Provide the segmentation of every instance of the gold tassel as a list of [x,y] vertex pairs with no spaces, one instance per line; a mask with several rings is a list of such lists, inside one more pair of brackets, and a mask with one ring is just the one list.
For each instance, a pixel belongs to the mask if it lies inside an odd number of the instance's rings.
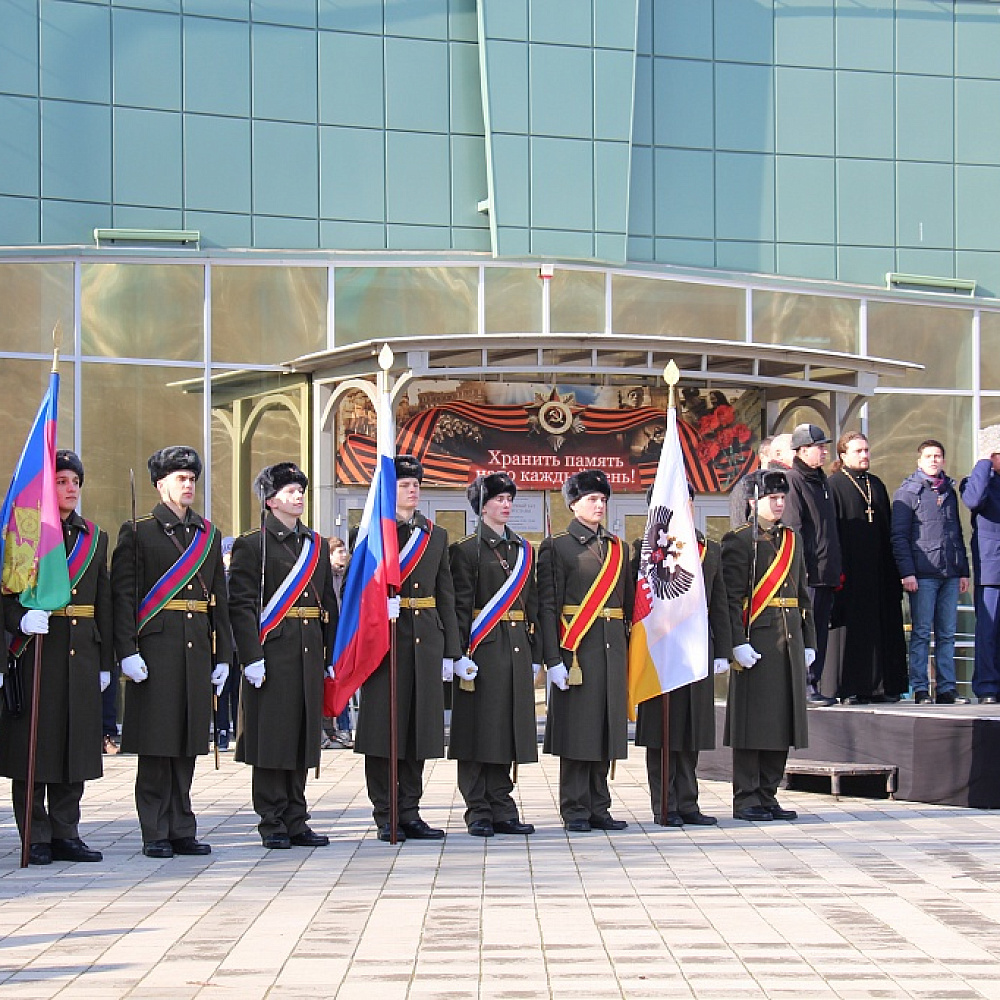
[[473,680],[460,679],[459,686],[460,690],[468,692],[475,692],[475,684]]
[[583,684],[583,678],[582,671],[577,663],[576,663],[569,669],[568,676],[568,682],[569,686],[578,686]]

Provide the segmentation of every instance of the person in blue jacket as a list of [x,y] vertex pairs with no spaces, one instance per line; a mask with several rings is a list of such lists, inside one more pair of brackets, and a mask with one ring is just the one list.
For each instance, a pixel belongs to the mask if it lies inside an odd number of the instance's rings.
[[979,703],[996,705],[1000,692],[1000,645],[997,640],[1000,629],[1000,475],[1000,435],[994,435],[995,440],[987,441],[981,432],[980,458],[961,487],[962,500],[972,513],[972,560],[975,577],[974,595],[976,616],[975,637],[975,662],[972,686]]
[[935,634],[936,700],[938,704],[967,704],[969,700],[957,694],[954,655],[958,597],[969,589],[969,567],[959,515],[955,483],[944,471],[945,449],[939,441],[928,439],[918,446],[917,470],[904,481],[893,496],[891,524],[892,547],[904,590],[909,594],[912,626],[909,655],[909,678],[915,704],[929,703],[928,659],[931,631]]

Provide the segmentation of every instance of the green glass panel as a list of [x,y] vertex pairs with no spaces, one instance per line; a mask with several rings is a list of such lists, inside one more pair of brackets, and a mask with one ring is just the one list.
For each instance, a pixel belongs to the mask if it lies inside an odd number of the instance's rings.
[[523,332],[540,333],[542,329],[542,282],[536,268],[515,268],[487,267],[485,271],[485,332],[490,333]]
[[753,294],[753,339],[755,343],[807,347],[827,351],[856,354],[859,346],[859,301],[824,296],[797,295],[789,292],[755,290]]
[[[82,440],[81,456],[86,466],[85,503],[87,513],[115,538],[119,526],[130,516],[130,470],[134,470],[139,514],[147,513],[159,499],[147,473],[147,457],[164,446],[185,444],[203,452],[201,377],[198,369],[134,365],[83,363],[81,372]],[[196,510],[205,510],[201,480],[195,502]],[[196,381],[197,391],[192,391],[192,380]]]
[[0,314],[0,350],[50,353],[53,347],[52,334],[56,324],[60,323],[62,339],[62,351],[67,352],[73,348],[73,266],[69,263],[0,263],[0,300],[3,304]]
[[619,333],[688,337],[735,341],[744,339],[745,326],[745,292],[739,288],[695,284],[613,274],[612,283],[613,309],[613,331]]
[[382,337],[477,333],[478,268],[423,267],[401,268],[338,267],[335,272],[335,336],[337,346]]
[[868,308],[868,355],[914,362],[924,365],[923,370],[914,372],[901,379],[893,379],[887,384],[894,388],[953,388],[970,389],[972,385],[972,310],[930,307],[883,302],[870,302]]
[[550,325],[552,332],[567,333],[603,332],[605,328],[606,298],[605,292],[606,278],[604,271],[556,269],[550,281]]
[[326,348],[327,272],[325,267],[214,266],[212,270],[212,354],[215,361],[252,364],[277,364]]
[[200,265],[97,263],[84,263],[81,267],[81,321],[83,354],[104,357],[151,358],[198,362],[203,356],[204,268]]

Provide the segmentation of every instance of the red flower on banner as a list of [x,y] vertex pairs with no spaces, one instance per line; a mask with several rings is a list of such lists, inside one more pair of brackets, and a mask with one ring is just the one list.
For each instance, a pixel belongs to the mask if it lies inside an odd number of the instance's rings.
[[721,404],[714,409],[713,414],[718,420],[719,424],[723,427],[726,427],[733,423],[735,416],[735,412],[732,406],[725,404]]
[[719,422],[717,417],[713,414],[706,414],[700,418],[698,426],[699,433],[702,435],[708,435],[714,433],[719,427]]
[[736,436],[733,428],[725,427],[717,432],[716,438],[721,448],[728,449],[732,447]]
[[710,463],[716,458],[720,451],[720,447],[718,443],[714,441],[703,441],[698,447],[697,453],[699,460],[705,463]]
[[741,444],[745,444],[750,441],[752,433],[749,427],[745,423],[740,423],[733,426],[733,431],[737,439]]

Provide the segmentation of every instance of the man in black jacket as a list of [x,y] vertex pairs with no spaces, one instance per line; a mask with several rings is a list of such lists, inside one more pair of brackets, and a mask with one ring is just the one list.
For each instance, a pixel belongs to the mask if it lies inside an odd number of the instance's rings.
[[791,468],[787,473],[789,489],[783,519],[784,523],[795,530],[801,537],[807,572],[807,581],[813,608],[816,636],[816,657],[809,674],[810,691],[808,699],[811,704],[826,706],[836,704],[836,699],[823,696],[820,687],[826,652],[829,627],[835,591],[841,584],[842,561],[837,528],[836,508],[822,467],[827,458],[830,439],[822,428],[804,422],[793,429],[791,444],[794,454]]

